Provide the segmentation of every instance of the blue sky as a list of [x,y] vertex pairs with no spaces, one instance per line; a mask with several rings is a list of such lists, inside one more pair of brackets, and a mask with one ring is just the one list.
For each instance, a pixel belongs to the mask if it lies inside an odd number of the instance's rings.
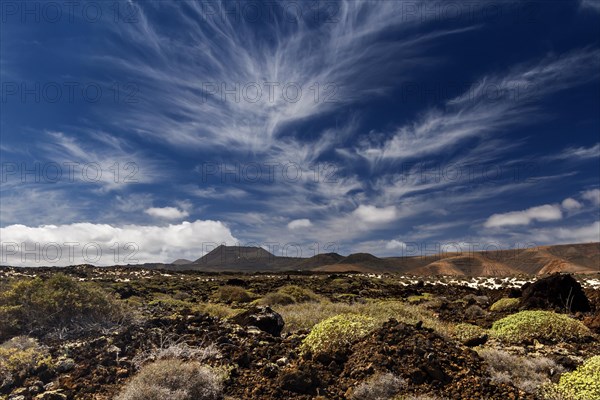
[[24,265],[169,261],[181,257],[195,259],[218,243],[260,245],[278,254],[310,256],[318,252],[369,252],[380,256],[416,255],[444,250],[491,249],[600,240],[600,1],[501,2],[393,1],[289,2],[251,0],[244,2],[133,1],[129,2],[3,2],[1,12],[1,156],[2,168],[0,218],[3,263]]

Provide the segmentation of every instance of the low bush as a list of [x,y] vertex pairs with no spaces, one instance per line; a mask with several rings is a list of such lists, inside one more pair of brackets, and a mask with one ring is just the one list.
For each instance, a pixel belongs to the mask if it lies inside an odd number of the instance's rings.
[[168,359],[145,365],[125,386],[121,393],[116,399],[121,400],[219,400],[223,399],[223,377],[212,369],[197,362],[186,362],[174,359]]
[[410,303],[418,303],[431,300],[434,298],[432,294],[428,293],[422,293],[421,295],[417,295],[409,296],[406,300]]
[[310,308],[303,304],[294,304],[283,306],[275,306],[274,310],[281,314],[286,324],[284,330],[289,333],[298,330],[308,330],[323,320],[341,314],[352,314],[368,316],[374,319],[378,324],[382,324],[391,318],[409,324],[414,324],[421,320],[424,326],[435,330],[441,334],[447,336],[448,325],[440,321],[433,312],[420,305],[409,304],[402,301],[387,300],[385,301],[370,301],[363,303],[334,303],[327,301],[311,304]]
[[389,373],[373,375],[369,380],[356,387],[350,396],[350,400],[391,400],[407,386],[407,382],[403,379]]
[[567,398],[571,400],[593,400],[600,399],[600,355],[592,357],[586,361],[579,367],[575,371],[563,374],[557,384],[553,386],[554,392],[559,397]]
[[306,337],[303,341],[301,347],[302,352],[310,351],[314,354],[325,353],[329,353],[341,350],[355,341],[365,336],[377,327],[377,323],[375,319],[366,316],[351,314],[344,314],[329,318],[317,324]]
[[449,329],[450,336],[462,343],[479,338],[486,334],[488,332],[479,326],[466,323],[459,323]]
[[490,306],[490,311],[497,312],[511,311],[516,309],[519,307],[520,301],[518,298],[502,298]]
[[277,293],[289,296],[294,299],[294,301],[298,303],[309,302],[318,302],[321,298],[311,290],[309,289],[294,285],[288,285],[282,287],[278,289]]
[[122,305],[108,294],[94,284],[80,282],[70,277],[61,274],[57,274],[46,280],[39,278],[18,280],[13,282],[0,295],[0,338],[6,338],[17,334],[30,333],[42,333],[59,329],[66,329],[76,326],[92,324],[104,324],[121,320],[125,314]]
[[479,306],[474,304],[466,308],[464,314],[467,319],[474,320],[476,319],[485,317],[487,315],[486,311]]
[[253,300],[254,298],[253,294],[241,287],[237,286],[226,285],[218,288],[215,293],[215,298],[219,301],[226,303],[231,303],[235,302],[240,303],[247,303]]
[[265,296],[258,301],[258,304],[263,305],[287,305],[296,303],[295,299],[291,296],[283,293],[276,292],[274,293],[270,293]]
[[591,336],[590,330],[580,322],[566,315],[547,311],[522,311],[515,314],[510,315],[495,322],[491,329],[492,333],[501,340],[511,343],[530,343],[537,339],[539,342],[552,343],[560,341],[576,341]]
[[17,336],[0,345],[0,388],[10,386],[15,382],[17,378],[29,375],[39,368],[44,367],[51,367],[51,358],[46,347],[40,346],[35,339],[23,336]]
[[550,359],[545,357],[527,357],[514,355],[502,350],[485,348],[478,351],[478,354],[484,359],[491,377],[493,381],[505,384],[512,384],[526,392],[534,394],[539,392],[543,387],[551,382],[551,377],[559,374],[563,372],[564,368]]

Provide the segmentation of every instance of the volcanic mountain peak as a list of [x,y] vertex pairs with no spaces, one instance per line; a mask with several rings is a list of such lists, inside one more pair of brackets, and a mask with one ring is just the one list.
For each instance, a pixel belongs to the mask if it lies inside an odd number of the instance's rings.
[[242,261],[253,262],[267,262],[274,259],[274,255],[261,247],[241,246],[232,246],[220,245],[194,262],[194,264],[211,264],[227,262],[238,262]]

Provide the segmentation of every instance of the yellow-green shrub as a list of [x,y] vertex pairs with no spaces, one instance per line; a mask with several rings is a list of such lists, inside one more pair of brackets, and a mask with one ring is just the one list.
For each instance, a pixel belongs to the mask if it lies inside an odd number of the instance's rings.
[[264,305],[284,305],[295,304],[296,300],[291,296],[283,293],[276,292],[274,293],[270,293],[266,295],[258,301],[259,304]]
[[329,318],[315,325],[309,334],[303,341],[300,350],[304,352],[309,351],[316,354],[333,352],[342,349],[356,340],[365,336],[377,327],[377,323],[375,319],[366,316],[351,314],[344,314]]
[[238,286],[225,285],[218,288],[215,294],[215,298],[221,302],[230,303],[235,302],[242,303],[246,303],[252,301],[254,297],[250,292]]
[[25,376],[31,373],[36,369],[43,366],[51,366],[51,358],[46,347],[41,347],[35,339],[22,336],[18,336],[0,345],[0,387],[7,385],[13,382],[16,376]]
[[572,400],[593,400],[600,399],[600,356],[594,356],[586,361],[573,372],[563,374],[557,384],[552,387],[554,393]]
[[500,312],[513,310],[517,309],[521,301],[517,298],[502,298],[490,306],[490,311],[496,312]]
[[277,293],[284,294],[282,295],[287,295],[293,298],[295,302],[299,303],[308,302],[316,302],[320,300],[319,296],[309,289],[303,288],[299,286],[293,285],[288,285],[282,287],[278,289]]
[[34,331],[45,331],[56,328],[65,328],[75,323],[99,323],[114,322],[123,318],[124,310],[120,303],[94,284],[80,282],[62,274],[56,274],[46,280],[39,278],[18,280],[10,283],[7,290],[0,293],[0,324],[2,328],[1,337]]
[[476,325],[465,323],[460,323],[450,328],[450,335],[454,338],[461,342],[464,342],[478,338],[486,334],[486,330]]
[[585,337],[589,337],[591,333],[587,327],[580,322],[566,315],[547,311],[522,311],[518,313],[510,315],[495,322],[492,327],[493,334],[500,339],[507,342],[514,343],[531,342],[536,339],[542,342],[553,342],[575,340],[581,339]]
[[422,293],[421,295],[416,295],[410,296],[406,299],[410,303],[418,303],[429,300],[433,299],[433,295],[430,293]]

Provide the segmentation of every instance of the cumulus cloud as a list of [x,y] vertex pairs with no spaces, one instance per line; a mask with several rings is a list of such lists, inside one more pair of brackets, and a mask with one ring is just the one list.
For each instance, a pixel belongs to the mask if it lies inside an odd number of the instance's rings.
[[163,208],[156,207],[152,207],[145,210],[145,213],[154,217],[172,220],[184,218],[190,214],[186,211],[175,207],[161,207]]
[[561,208],[557,205],[541,205],[543,206],[532,207],[525,210],[491,215],[485,223],[485,227],[491,228],[496,227],[520,225],[528,225],[534,221],[547,221],[560,220],[562,216]]
[[44,225],[36,227],[30,227],[23,225],[11,225],[0,229],[1,244],[0,255],[0,262],[5,265],[26,266],[36,266],[49,265],[62,266],[87,263],[97,265],[133,264],[149,262],[170,262],[178,258],[195,259],[203,255],[204,249],[211,249],[222,243],[233,244],[238,243],[227,226],[219,221],[197,220],[193,222],[185,222],[163,226],[127,225],[120,227],[107,224],[79,223],[63,225]]
[[396,240],[391,240],[386,243],[385,248],[389,250],[400,249],[405,249],[407,245],[404,242]]
[[594,189],[586,191],[582,194],[583,198],[591,202],[595,205],[600,206],[600,189]]
[[581,208],[582,204],[578,201],[572,198],[566,198],[561,204],[561,205],[565,210],[570,211],[576,210]]
[[312,224],[310,220],[308,219],[297,219],[288,223],[287,227],[291,230],[310,227]]
[[390,222],[397,219],[398,215],[396,207],[394,206],[383,207],[379,208],[374,206],[366,205],[361,205],[356,209],[354,210],[352,214],[357,217],[364,222],[377,224]]

